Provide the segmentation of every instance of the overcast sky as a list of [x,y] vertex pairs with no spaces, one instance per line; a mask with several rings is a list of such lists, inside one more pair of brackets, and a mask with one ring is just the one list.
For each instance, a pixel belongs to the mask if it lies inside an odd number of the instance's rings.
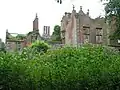
[[59,5],[61,4],[56,3],[56,1],[54,0],[0,0],[0,39],[1,37],[4,42],[5,38],[5,33],[7,28],[9,32],[14,33],[20,33],[25,34],[32,30],[33,28],[32,24],[36,14],[37,12],[39,19],[39,26],[40,34],[42,35],[43,30],[43,26],[46,25],[50,26],[51,28],[51,33],[52,33],[54,25],[59,24],[60,26],[60,23],[61,19],[64,14],[64,12],[71,12],[72,10],[72,4],[76,5],[75,6],[76,11],[78,12],[80,8],[80,6],[83,6],[83,10],[86,14],[88,8],[89,10],[90,8],[90,16],[93,18],[97,17],[101,14],[102,16],[104,13],[103,11],[104,9],[100,1],[101,0],[63,0],[63,4]]

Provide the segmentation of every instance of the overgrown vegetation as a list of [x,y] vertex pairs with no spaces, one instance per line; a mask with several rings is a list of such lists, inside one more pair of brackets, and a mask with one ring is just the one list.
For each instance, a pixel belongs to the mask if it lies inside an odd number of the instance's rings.
[[[120,77],[120,57],[118,53],[117,52],[101,46],[90,46],[88,45],[81,48],[75,48],[67,47],[55,50],[50,50],[43,54],[37,53],[37,54],[28,50],[21,53],[22,54],[16,53],[0,53],[0,88],[2,88],[2,90],[115,90],[120,89],[120,83],[119,85]],[[31,56],[30,54],[32,52]]]

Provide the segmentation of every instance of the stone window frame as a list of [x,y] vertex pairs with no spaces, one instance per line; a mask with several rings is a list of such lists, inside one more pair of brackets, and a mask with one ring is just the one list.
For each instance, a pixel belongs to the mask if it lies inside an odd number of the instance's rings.
[[102,42],[102,36],[100,35],[98,36],[96,36],[96,42],[97,44],[101,44]]
[[[90,26],[84,25],[83,26],[84,38],[84,44],[86,41],[89,42],[90,42]],[[86,34],[85,32],[86,28],[88,30]],[[87,39],[86,38],[87,36]]]
[[[96,42],[97,44],[101,44],[103,42],[102,37],[103,39],[103,34],[102,36],[103,32],[103,29],[100,27],[96,27]],[[100,32],[101,32],[101,33],[100,34]]]
[[97,26],[96,31],[96,35],[101,35],[102,37],[103,29],[102,28],[98,28]]
[[10,48],[11,50],[11,42],[7,42],[6,48],[9,50]]
[[22,44],[21,46],[21,42],[17,42],[16,45],[17,43],[17,50],[21,50]]

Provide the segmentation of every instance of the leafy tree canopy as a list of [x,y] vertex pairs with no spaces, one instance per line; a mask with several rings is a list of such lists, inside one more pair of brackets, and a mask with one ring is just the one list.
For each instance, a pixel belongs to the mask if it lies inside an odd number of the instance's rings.
[[113,15],[115,18],[115,25],[116,29],[113,35],[113,37],[118,39],[119,37],[120,39],[120,0],[100,0],[103,1],[107,1],[107,3],[104,3],[105,7],[106,17],[106,19],[109,23],[110,25],[113,20]]
[[55,25],[54,27],[54,31],[52,35],[52,40],[55,41],[61,41],[61,37],[60,30],[60,26],[59,25]]
[[57,0],[57,3],[62,4],[62,0]]
[[48,44],[42,41],[36,40],[38,41],[34,41],[36,42],[32,43],[30,47],[34,49],[39,52],[47,52],[47,51],[50,47]]

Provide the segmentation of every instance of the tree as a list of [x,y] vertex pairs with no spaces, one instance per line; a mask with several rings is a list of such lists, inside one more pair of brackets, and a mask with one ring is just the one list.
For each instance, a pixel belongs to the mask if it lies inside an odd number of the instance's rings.
[[0,52],[6,52],[5,47],[5,46],[4,42],[1,42],[0,45],[1,43],[0,48]]
[[61,37],[60,28],[62,28],[58,25],[55,25],[54,27],[54,31],[52,35],[52,40],[55,41],[61,41]]
[[113,20],[113,17],[115,17],[115,28],[116,26],[115,30],[116,29],[112,36],[113,38],[120,39],[120,1],[118,0],[100,0],[103,1],[107,1],[107,3],[104,3],[105,7],[106,16],[106,20],[109,22],[109,26]]
[[36,51],[39,52],[47,52],[47,51],[50,47],[48,44],[42,41],[37,41],[39,40],[36,41],[33,43],[32,44],[30,47]]
[[62,0],[57,0],[57,3],[62,4]]

